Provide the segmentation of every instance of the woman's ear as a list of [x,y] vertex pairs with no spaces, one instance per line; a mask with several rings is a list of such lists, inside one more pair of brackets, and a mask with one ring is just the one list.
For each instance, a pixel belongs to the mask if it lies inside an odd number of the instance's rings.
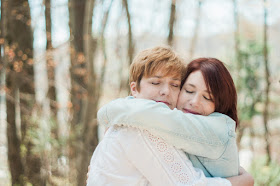
[[136,97],[138,93],[137,89],[136,82],[131,82],[130,85],[131,95],[134,97]]

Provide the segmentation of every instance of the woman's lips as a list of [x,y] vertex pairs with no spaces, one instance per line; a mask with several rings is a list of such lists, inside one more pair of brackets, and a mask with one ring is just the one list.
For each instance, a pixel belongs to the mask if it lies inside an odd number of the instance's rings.
[[183,108],[185,109],[182,110],[186,113],[189,113],[198,115],[202,115],[199,113],[195,112],[188,109]]

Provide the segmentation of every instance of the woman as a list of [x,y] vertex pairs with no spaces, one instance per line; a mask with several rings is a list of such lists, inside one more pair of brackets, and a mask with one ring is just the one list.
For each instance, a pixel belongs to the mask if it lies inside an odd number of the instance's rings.
[[[171,110],[164,104],[158,104],[152,101],[140,99],[134,99],[130,97],[125,99],[118,99],[102,108],[98,114],[99,118],[99,123],[108,126],[112,125],[131,126],[147,130],[156,135],[161,137],[168,143],[186,152],[189,158],[195,167],[202,169],[205,175],[209,177],[228,177],[238,175],[239,164],[237,147],[236,142],[236,135],[235,131],[238,123],[237,110],[237,97],[236,90],[231,75],[221,61],[214,58],[200,58],[188,63],[185,80],[186,79],[179,96],[177,104],[177,109]],[[162,82],[152,82],[156,86]]]

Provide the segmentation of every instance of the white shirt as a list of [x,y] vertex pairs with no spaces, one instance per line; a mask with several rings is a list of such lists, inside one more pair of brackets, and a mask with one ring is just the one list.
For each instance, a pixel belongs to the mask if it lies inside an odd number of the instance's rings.
[[156,186],[193,185],[216,185],[232,185],[228,180],[221,178],[206,178],[202,171],[193,167],[190,161],[183,151],[178,150],[164,142],[161,138],[155,136],[146,130],[142,131],[140,129],[114,126],[109,128],[103,139],[97,147],[91,159],[89,176],[87,184],[89,186],[100,186],[104,185],[113,186],[145,186],[149,185]]

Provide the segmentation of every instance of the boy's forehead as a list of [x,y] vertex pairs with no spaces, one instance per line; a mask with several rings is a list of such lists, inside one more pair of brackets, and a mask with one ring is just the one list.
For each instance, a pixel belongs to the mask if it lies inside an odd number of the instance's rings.
[[161,69],[158,70],[153,72],[149,75],[146,75],[146,78],[155,77],[155,78],[159,78],[170,77],[175,80],[181,81],[182,77],[181,79],[181,74],[175,71],[169,71],[171,70],[161,68]]

